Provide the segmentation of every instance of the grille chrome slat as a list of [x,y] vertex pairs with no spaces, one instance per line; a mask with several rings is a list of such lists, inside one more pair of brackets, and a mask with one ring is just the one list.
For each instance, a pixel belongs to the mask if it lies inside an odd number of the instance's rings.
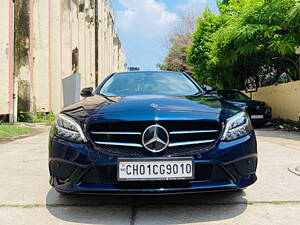
[[194,145],[201,144],[212,143],[216,141],[217,140],[202,140],[200,141],[196,141],[180,142],[170,143],[169,146],[170,147],[182,146],[189,145]]
[[133,143],[129,143],[113,142],[103,142],[95,141],[96,144],[103,145],[110,145],[119,146],[134,147],[142,148],[143,146],[141,144]]
[[196,134],[200,133],[198,134],[203,133],[216,133],[220,131],[217,130],[192,130],[188,131],[176,131],[170,132],[171,135],[184,134]]
[[[171,143],[167,146],[169,147],[173,147],[189,145],[194,145],[201,144],[212,143],[216,141],[214,140],[200,140],[202,141],[197,141],[181,142],[177,142]],[[103,145],[111,145],[120,146],[133,147],[137,147],[141,148],[144,147],[140,144],[134,143],[130,143],[112,142],[101,142],[95,141],[96,144]]]
[[89,133],[93,134],[106,135],[141,135],[141,132],[125,132],[127,131],[121,132],[98,132],[92,131]]

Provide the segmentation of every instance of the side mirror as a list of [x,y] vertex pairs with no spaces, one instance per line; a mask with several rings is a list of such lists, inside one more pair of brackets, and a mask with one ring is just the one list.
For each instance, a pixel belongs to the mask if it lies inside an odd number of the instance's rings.
[[205,93],[209,94],[210,92],[215,91],[215,89],[209,86],[205,85],[204,87]]
[[93,87],[90,87],[82,89],[80,95],[84,98],[89,97],[93,95],[92,92],[93,94]]

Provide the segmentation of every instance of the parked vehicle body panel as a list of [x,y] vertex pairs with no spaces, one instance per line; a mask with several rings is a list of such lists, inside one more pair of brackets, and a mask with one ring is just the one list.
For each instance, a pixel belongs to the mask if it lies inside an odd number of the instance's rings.
[[247,112],[253,123],[259,123],[263,124],[269,121],[272,117],[272,108],[262,101],[253,100],[243,93],[237,90],[229,89],[227,90],[219,90],[213,91],[210,93],[234,105],[239,107]]
[[[141,72],[122,73],[109,76],[99,87],[94,94],[78,103],[63,109],[50,133],[49,146],[49,159],[50,183],[57,191],[65,193],[129,194],[166,194],[187,193],[243,189],[256,181],[257,153],[256,137],[247,114],[241,108],[213,96],[205,95],[192,79],[185,74],[168,72]],[[152,82],[169,82],[174,79],[180,79],[188,87],[183,87],[175,82],[171,87],[155,85],[151,86]],[[128,76],[120,81],[113,92],[113,84],[108,84],[113,76]],[[148,82],[142,83],[135,80],[152,78]],[[180,96],[173,95],[181,91],[189,94]],[[123,96],[112,96],[118,92],[127,93]],[[130,82],[132,86],[128,89],[129,85],[122,86],[125,82]],[[109,94],[104,94],[103,87],[107,87]],[[85,88],[84,96],[90,95]],[[198,93],[190,94],[191,89]],[[169,90],[164,94],[160,93],[165,90]]]

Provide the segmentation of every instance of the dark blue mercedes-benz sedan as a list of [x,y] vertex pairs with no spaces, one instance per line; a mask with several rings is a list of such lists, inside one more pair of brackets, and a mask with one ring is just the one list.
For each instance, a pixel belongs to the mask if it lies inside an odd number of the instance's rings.
[[191,77],[183,73],[159,71],[154,72],[146,71],[115,73],[107,77],[95,91],[91,88],[83,89],[81,93],[85,100],[63,109],[59,115],[50,133],[49,154],[50,183],[60,193],[138,194],[167,194],[233,190],[242,189],[256,182],[257,154],[257,147],[256,138],[248,115],[240,108],[213,96],[206,95]]

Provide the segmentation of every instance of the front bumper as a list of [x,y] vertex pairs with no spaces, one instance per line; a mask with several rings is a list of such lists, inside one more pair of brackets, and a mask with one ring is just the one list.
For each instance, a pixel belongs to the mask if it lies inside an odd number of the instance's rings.
[[145,182],[118,182],[116,177],[117,165],[117,157],[104,154],[94,149],[88,144],[77,144],[68,142],[52,135],[50,136],[49,151],[50,184],[60,191],[67,193],[118,194],[140,194],[144,195],[151,194],[167,194],[190,193],[231,190],[242,189],[254,183],[257,179],[255,174],[257,166],[256,138],[254,132],[247,136],[231,142],[220,142],[217,147],[206,153],[193,155],[195,162],[195,179],[191,181]]
[[[272,119],[272,109],[270,108],[263,108],[259,110],[247,109],[246,112],[248,113],[252,123],[255,124],[266,123]],[[264,118],[256,119],[258,118],[254,118],[251,116],[255,116],[258,115],[262,115],[263,117]]]

